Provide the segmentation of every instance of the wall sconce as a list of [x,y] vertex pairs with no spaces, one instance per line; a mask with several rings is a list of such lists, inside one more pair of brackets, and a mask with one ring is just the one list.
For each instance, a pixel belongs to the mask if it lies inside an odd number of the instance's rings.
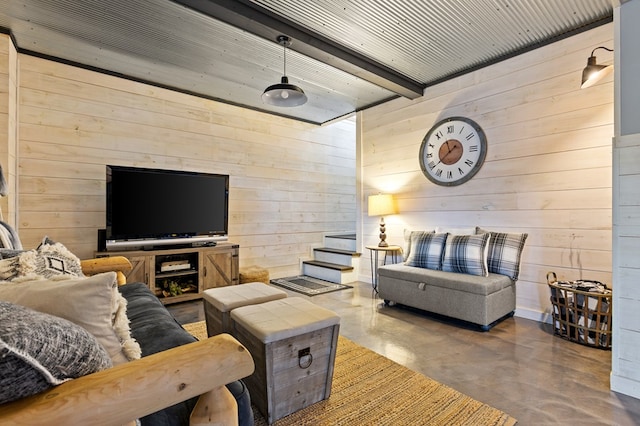
[[380,247],[388,247],[388,243],[386,241],[386,229],[384,219],[384,215],[397,214],[395,203],[392,194],[379,194],[377,195],[372,195],[368,197],[368,216],[381,216],[380,223],[380,241],[378,245]]
[[587,65],[584,69],[582,74],[582,78],[581,89],[587,88],[593,85],[607,75],[613,70],[613,65],[597,65],[596,60],[594,53],[597,49],[603,49],[613,53],[613,49],[610,49],[602,46],[596,48],[592,51],[591,56],[588,58]]

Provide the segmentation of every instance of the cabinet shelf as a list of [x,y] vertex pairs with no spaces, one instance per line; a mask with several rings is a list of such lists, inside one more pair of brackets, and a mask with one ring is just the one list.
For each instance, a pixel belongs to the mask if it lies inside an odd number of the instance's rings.
[[191,269],[187,270],[178,271],[164,272],[157,272],[155,273],[155,277],[156,279],[165,278],[178,277],[185,276],[194,275],[198,274],[198,270],[194,269]]
[[[127,275],[127,282],[144,282],[159,299],[164,304],[176,303],[201,298],[204,291],[210,288],[239,284],[239,246],[228,243],[221,243],[213,247],[202,247],[156,250],[140,250],[109,252],[97,252],[95,257],[116,256],[123,256],[128,258],[132,264],[133,268]],[[185,270],[161,271],[162,265],[170,262],[189,263],[190,268]]]

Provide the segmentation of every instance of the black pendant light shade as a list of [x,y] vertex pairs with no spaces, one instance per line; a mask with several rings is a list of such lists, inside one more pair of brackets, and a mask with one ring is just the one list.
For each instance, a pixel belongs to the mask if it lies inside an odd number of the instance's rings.
[[303,105],[307,101],[307,97],[302,89],[296,85],[290,84],[286,75],[286,48],[291,45],[291,40],[288,36],[280,35],[277,39],[278,43],[284,46],[284,73],[279,84],[272,85],[266,88],[262,95],[263,102],[270,105],[282,107],[291,107]]
[[298,106],[306,103],[307,98],[304,92],[300,87],[290,84],[289,84],[287,76],[282,76],[281,83],[269,86],[264,92],[262,96],[263,102],[272,105],[276,106],[289,107]]
[[583,70],[581,87],[582,89],[587,88],[593,85],[607,75],[613,70],[613,65],[598,65],[596,62],[596,58],[594,54],[597,49],[604,49],[608,51],[613,52],[613,50],[605,47],[596,47],[592,52],[590,57],[588,58],[587,65]]

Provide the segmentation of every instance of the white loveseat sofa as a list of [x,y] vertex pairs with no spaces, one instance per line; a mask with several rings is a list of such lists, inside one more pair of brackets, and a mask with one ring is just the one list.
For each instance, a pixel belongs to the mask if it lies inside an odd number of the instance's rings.
[[479,325],[482,330],[487,331],[499,320],[513,315],[516,307],[516,284],[519,274],[521,254],[528,234],[516,233],[492,232],[476,227],[473,234],[442,231],[438,229],[427,231],[414,231],[405,233],[406,242],[404,256],[404,263],[381,266],[378,270],[378,295],[388,304],[397,303]]

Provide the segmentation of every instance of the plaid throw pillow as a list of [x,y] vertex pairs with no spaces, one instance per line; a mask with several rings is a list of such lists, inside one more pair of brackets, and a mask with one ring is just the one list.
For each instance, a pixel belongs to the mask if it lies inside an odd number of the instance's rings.
[[442,270],[446,272],[455,272],[481,276],[488,276],[487,255],[488,245],[490,234],[472,235],[454,235],[450,234],[446,241]]
[[403,262],[406,262],[409,256],[410,256],[411,248],[411,238],[413,234],[419,234],[423,232],[432,233],[436,231],[413,231],[409,229],[405,229],[403,234],[404,240],[403,252],[402,254],[403,258]]
[[488,254],[488,268],[489,272],[505,275],[516,281],[519,275],[521,256],[528,234],[524,233],[503,233],[486,231],[478,227],[476,230],[476,234],[491,233]]
[[446,240],[447,234],[439,234],[431,232],[417,231],[411,232],[411,247],[409,256],[405,264],[408,266],[412,266],[436,270],[440,270],[442,266],[442,254],[444,245]]

